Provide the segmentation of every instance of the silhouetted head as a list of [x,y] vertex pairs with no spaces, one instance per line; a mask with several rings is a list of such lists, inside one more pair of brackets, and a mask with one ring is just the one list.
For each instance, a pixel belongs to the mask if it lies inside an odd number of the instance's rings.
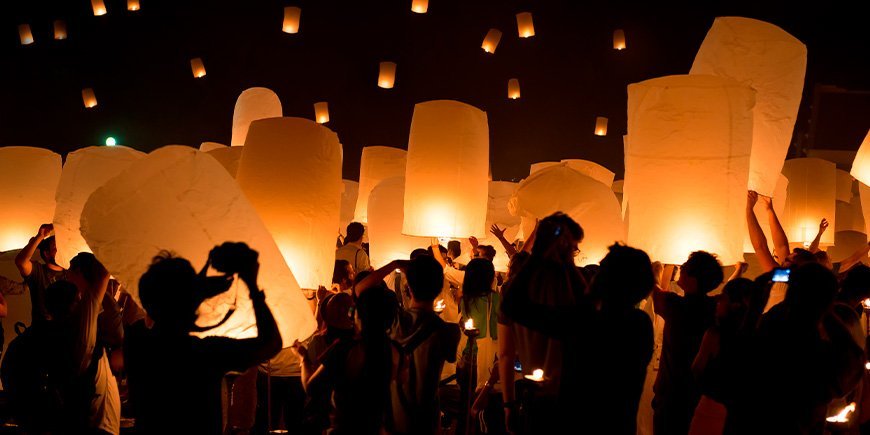
[[417,248],[412,251],[409,256],[409,260],[413,260],[421,255],[431,255],[431,251],[426,249],[427,248]]
[[334,269],[332,280],[332,284],[338,284],[340,289],[343,290],[349,289],[352,285],[354,281],[355,275],[353,267],[347,260],[342,260],[335,260]]
[[825,267],[817,263],[808,263],[793,269],[790,275],[789,285],[784,301],[790,308],[792,312],[812,321],[818,321],[824,312],[828,310],[834,300],[838,287],[836,278],[832,272]]
[[444,278],[442,266],[431,255],[421,255],[410,261],[406,271],[407,279],[411,294],[415,300],[422,302],[432,302],[441,293]]
[[65,280],[60,280],[51,284],[46,288],[45,295],[45,306],[51,320],[62,321],[69,317],[78,298],[78,290],[75,284]]
[[687,261],[681,266],[678,284],[687,294],[706,294],[718,287],[724,279],[722,267],[716,256],[704,251],[696,251],[691,253]]
[[104,271],[104,267],[96,258],[93,253],[85,252],[80,252],[70,260],[70,266],[69,270],[71,273],[80,275],[88,283],[95,283],[97,280],[100,273]]
[[592,294],[602,301],[603,306],[619,310],[626,309],[633,307],[649,296],[655,284],[650,258],[644,251],[620,244],[610,245],[608,254],[602,259],[590,286]]
[[449,240],[447,247],[447,255],[452,259],[458,258],[461,254],[461,244],[459,240]]
[[[358,311],[362,335],[373,335],[384,334],[392,325],[398,310],[398,304],[395,294],[384,285],[377,285],[363,291],[357,299],[357,310]],[[330,304],[335,300],[334,297]]]
[[752,296],[756,288],[756,284],[751,280],[744,278],[738,278],[727,282],[717,300],[716,313],[717,322],[722,326],[735,328],[741,326],[748,312]]
[[492,286],[495,276],[495,272],[493,263],[487,259],[479,258],[475,258],[470,261],[466,267],[462,286],[463,294],[463,298],[469,299],[478,297],[485,296],[492,291]]
[[363,236],[365,231],[365,227],[361,223],[357,222],[352,222],[347,226],[346,231],[345,244],[362,241]]
[[805,249],[799,248],[794,248],[792,252],[788,256],[783,264],[784,267],[793,266],[800,266],[805,264],[817,262],[817,258],[812,252]]
[[322,314],[323,320],[327,328],[338,330],[352,330],[354,326],[354,317],[353,313],[354,307],[354,302],[352,297],[346,293],[335,293],[324,299],[325,303],[322,304]]
[[527,251],[519,251],[510,259],[508,267],[508,279],[514,278],[517,274],[523,267],[531,256]]
[[557,212],[540,221],[535,236],[534,244],[532,248],[532,256],[546,258],[567,263],[573,263],[573,258],[579,250],[578,245],[584,237],[584,233],[580,225],[567,215],[561,212]]
[[43,239],[37,246],[40,256],[44,263],[49,264],[56,265],[56,255],[57,253],[56,240],[54,236],[50,236]]
[[496,255],[496,251],[494,247],[490,245],[479,245],[475,253],[475,258],[483,258],[489,260],[490,262],[494,261]]
[[816,262],[824,266],[830,270],[833,270],[833,264],[831,260],[826,251],[818,251],[813,254]]
[[863,264],[858,264],[849,270],[843,280],[841,286],[841,290],[838,296],[838,299],[857,309],[861,309],[861,305],[864,299],[870,298],[870,267]]
[[[447,257],[446,256],[448,252],[446,248],[442,245],[438,244],[438,248],[442,256],[443,257]],[[432,246],[427,247],[427,254],[430,256],[434,256],[433,249],[432,251]]]
[[186,333],[193,328],[196,317],[196,310],[198,303],[194,296],[197,276],[196,272],[188,260],[174,256],[168,252],[164,251],[153,258],[152,263],[139,280],[139,294],[143,307],[157,326],[164,330],[179,333]]

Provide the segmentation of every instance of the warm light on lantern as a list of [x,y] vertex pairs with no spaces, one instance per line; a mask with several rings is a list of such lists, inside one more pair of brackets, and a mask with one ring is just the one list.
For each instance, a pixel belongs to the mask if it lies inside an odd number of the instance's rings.
[[484,39],[481,47],[485,52],[490,53],[494,53],[499,43],[502,36],[502,32],[497,29],[491,28],[487,33]]
[[596,117],[596,120],[594,134],[597,136],[606,136],[607,130],[608,118],[598,116],[600,117]]
[[865,185],[870,185],[870,132],[869,130],[860,146],[853,161],[850,173],[853,177]]
[[532,17],[532,14],[529,12],[521,12],[516,15],[517,26],[518,30],[519,37],[526,38],[534,36],[535,34]]
[[200,78],[206,76],[206,71],[203,62],[201,58],[197,57],[190,60],[190,62],[192,73],[195,78]]
[[240,146],[244,145],[251,121],[268,118],[281,117],[283,113],[280,99],[273,91],[267,88],[259,87],[254,87],[245,90],[239,96],[234,107],[232,122],[232,134],[230,144],[232,146]]
[[128,11],[139,11],[140,9],[140,1],[138,0],[128,0],[127,3],[127,7]]
[[847,423],[851,414],[856,410],[856,403],[852,402],[841,410],[838,414],[826,418],[826,422],[837,423]]
[[[790,243],[796,246],[809,245],[815,237],[822,218],[826,218],[832,228],[836,228],[836,164],[817,158],[799,158],[785,161],[781,172],[789,181],[784,214],[780,220]],[[833,245],[835,240],[835,232],[827,231],[821,236],[820,247],[827,247]]]
[[20,24],[19,27],[19,31],[20,43],[23,45],[29,45],[34,42],[34,38],[29,24]]
[[541,369],[535,369],[531,375],[525,375],[525,378],[532,381],[537,382],[542,382],[544,379],[544,371]]
[[314,104],[315,118],[316,122],[320,124],[324,124],[330,121],[330,117],[329,119],[328,102],[319,102]]
[[425,14],[428,10],[428,0],[412,0],[411,10],[416,13],[421,14]]
[[[382,181],[394,177],[404,177],[405,173],[407,152],[402,149],[382,146],[363,147],[360,160],[359,193],[355,207],[354,218],[357,222],[369,223],[368,208],[369,196],[374,188]],[[404,179],[400,190],[404,193]],[[401,233],[401,227],[398,232]]]
[[[414,249],[430,244],[429,238],[407,236],[402,234],[402,229],[404,217],[404,193],[405,189],[404,166],[404,154],[402,160],[402,175],[384,179],[375,185],[366,196],[367,233],[370,244],[370,264],[375,268],[381,267],[396,259],[407,258]],[[361,168],[360,196],[357,204],[358,209],[363,200],[364,190],[362,172]],[[363,152],[364,159],[365,154],[366,147]]]
[[520,93],[520,88],[519,84],[518,79],[513,78],[508,81],[508,99],[519,99],[521,94]]
[[62,40],[67,39],[67,30],[65,22],[62,20],[55,20],[53,24],[54,38],[56,40]]
[[92,7],[94,15],[97,16],[101,16],[106,14],[107,10],[105,4],[103,0],[91,0]]
[[622,50],[626,49],[626,41],[625,34],[623,29],[616,29],[613,34],[613,48],[617,50]]
[[394,86],[396,71],[396,64],[393,62],[380,62],[379,70],[378,83],[378,87],[386,89],[390,89]]
[[284,16],[283,25],[282,29],[284,33],[294,34],[298,33],[300,24],[301,13],[301,9],[298,7],[284,7]]
[[82,97],[84,104],[85,108],[92,108],[98,105],[94,92],[92,88],[84,88],[82,91]]
[[0,200],[4,206],[0,208],[0,252],[23,248],[42,223],[50,222],[55,210],[55,195],[61,174],[61,156],[44,148],[9,146],[0,148]]

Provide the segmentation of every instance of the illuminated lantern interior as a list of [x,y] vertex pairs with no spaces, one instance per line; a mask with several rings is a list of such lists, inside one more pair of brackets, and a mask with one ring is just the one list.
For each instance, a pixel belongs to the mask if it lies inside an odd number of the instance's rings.
[[372,188],[368,197],[368,214],[369,218],[367,230],[370,247],[370,259],[372,267],[379,268],[396,259],[409,259],[412,250],[427,247],[430,243],[430,239],[423,237],[415,237],[402,234],[404,193],[404,176],[388,178],[380,181]]
[[614,172],[597,163],[588,160],[578,159],[564,159],[560,162],[566,164],[571,168],[600,182],[605,185],[610,187],[613,184],[615,176]]
[[206,71],[203,62],[201,58],[197,57],[198,58],[192,58],[190,62],[192,73],[195,78],[200,78],[206,76]]
[[138,0],[127,0],[127,7],[128,11],[139,11],[140,9],[140,1]]
[[508,81],[508,99],[519,99],[521,95],[520,92],[520,88],[518,80],[519,79],[513,78]]
[[869,130],[858,150],[854,159],[850,172],[853,177],[865,185],[870,185],[870,132]]
[[84,88],[82,91],[82,97],[85,108],[92,108],[98,105],[95,94],[92,88]]
[[517,25],[519,37],[526,38],[534,36],[535,32],[532,18],[532,14],[529,12],[521,12],[516,15]]
[[94,16],[99,16],[106,15],[107,11],[104,0],[91,0],[92,8]]
[[428,0],[412,0],[411,10],[416,13],[421,14],[425,14],[428,9]]
[[360,184],[356,181],[344,179],[343,182],[343,188],[341,198],[340,214],[338,232],[345,235],[347,225],[354,220],[354,214],[359,195]]
[[616,29],[613,33],[613,48],[617,50],[622,50],[626,49],[626,39],[625,34],[623,29]]
[[395,81],[396,71],[396,64],[393,62],[380,62],[379,69],[378,83],[378,87],[386,89],[392,89],[394,85]]
[[205,141],[207,142],[202,142],[199,147],[199,151],[206,152],[217,149],[225,148],[228,146],[223,144],[215,142],[211,142]]
[[55,20],[53,23],[54,40],[63,40],[67,39],[67,28],[65,22],[62,20]]
[[[359,192],[354,213],[354,220],[363,223],[368,223],[367,207],[370,193],[374,186],[386,179],[396,177],[405,177],[407,151],[402,149],[382,146],[363,147],[360,163]],[[404,192],[404,183],[402,188]]]
[[330,118],[329,119],[328,102],[318,102],[314,104],[315,119],[317,123],[322,124],[328,123]]
[[596,120],[594,134],[597,136],[606,136],[607,130],[608,118],[604,117],[596,117]]
[[29,24],[22,24],[18,26],[20,42],[23,45],[29,45],[34,42],[34,38]]
[[298,33],[300,25],[301,11],[300,7],[284,7],[284,17],[283,22],[282,31],[289,34],[294,34]]
[[[836,165],[831,162],[816,158],[800,158],[787,160],[783,166],[783,173],[789,180],[785,212],[780,221],[792,246],[808,246],[816,236],[821,218],[826,218],[831,228],[836,228],[836,186],[837,182]],[[835,237],[833,231],[826,231],[820,242],[821,247],[833,245]]]
[[495,53],[495,51],[499,43],[502,36],[502,32],[497,29],[492,28],[486,34],[481,47],[484,51],[491,54]]
[[225,146],[220,148],[216,148],[206,151],[206,153],[216,159],[232,177],[235,177],[238,171],[239,163],[244,149],[240,147],[227,147]]
[[272,90],[261,87],[255,87],[244,90],[239,96],[234,107],[232,126],[232,135],[230,144],[233,146],[240,146],[244,145],[250,123],[255,120],[282,116],[282,106],[279,98]]
[[61,156],[44,148],[9,146],[0,148],[0,198],[4,205],[0,209],[0,252],[23,248],[37,231],[40,225],[51,221],[55,211],[55,194],[61,175]]

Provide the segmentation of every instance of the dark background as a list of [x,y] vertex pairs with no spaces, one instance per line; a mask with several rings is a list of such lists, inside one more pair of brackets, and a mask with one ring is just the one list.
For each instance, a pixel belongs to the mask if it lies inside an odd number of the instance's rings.
[[[870,126],[870,96],[866,93],[839,93],[821,98],[813,114],[814,89],[821,83],[849,90],[870,91],[870,37],[857,2],[818,2],[811,9],[798,2],[772,1],[635,4],[622,2],[471,0],[430,0],[428,14],[412,14],[409,0],[354,1],[350,0],[263,1],[141,0],[141,11],[127,12],[125,0],[105,0],[109,14],[95,18],[89,0],[21,1],[0,5],[0,145],[45,146],[63,154],[82,146],[103,144],[108,135],[145,152],[170,143],[196,146],[203,141],[229,143],[234,102],[240,92],[251,86],[269,87],[281,97],[285,116],[313,117],[313,102],[328,101],[331,121],[326,125],[337,132],[345,148],[344,178],[357,179],[361,147],[372,145],[405,147],[414,103],[434,99],[458,99],[487,111],[490,125],[493,179],[516,179],[527,175],[530,162],[580,157],[598,162],[620,174],[623,169],[622,136],[625,132],[626,84],[659,76],[686,73],[714,17],[736,15],[771,21],[807,44],[809,60],[804,98],[795,131],[792,156],[807,148],[856,149]],[[302,7],[301,32],[292,36],[281,32],[284,5]],[[385,59],[398,63],[395,89],[377,88],[378,63]],[[517,38],[516,12],[532,11],[536,35],[527,39]],[[491,26],[504,32],[495,55],[486,54],[479,46]],[[30,23],[36,43],[21,47],[17,31],[20,23]],[[99,105],[92,110],[82,107],[81,88],[93,86]],[[193,79],[188,60],[201,56],[208,74],[204,79]],[[519,78],[523,98],[514,101],[506,98],[508,78]],[[596,115],[610,118],[608,136],[598,137],[592,134]],[[66,20],[69,39],[53,41],[52,20]],[[612,50],[612,31],[624,28],[628,50]]]

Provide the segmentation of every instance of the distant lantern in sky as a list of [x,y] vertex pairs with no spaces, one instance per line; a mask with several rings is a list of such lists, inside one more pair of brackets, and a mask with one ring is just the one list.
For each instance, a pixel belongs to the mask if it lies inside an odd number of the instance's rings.
[[197,57],[190,60],[191,70],[192,68],[192,73],[195,78],[200,78],[206,76],[206,71],[203,62],[201,58]]
[[[808,246],[816,236],[822,218],[826,218],[832,228],[836,228],[836,190],[837,182],[836,165],[831,162],[816,158],[798,158],[785,161],[783,166],[782,173],[789,181],[784,215],[781,222],[789,241],[792,246]],[[820,246],[831,246],[835,240],[835,231],[825,231],[820,242]]]
[[67,39],[67,28],[65,22],[62,20],[55,20],[53,24],[54,38],[56,40],[63,40]]
[[42,223],[51,222],[55,209],[55,194],[61,175],[61,156],[45,148],[10,146],[0,148],[0,200],[4,206],[0,208],[0,252],[22,248],[35,233]]
[[598,116],[600,117],[596,117],[596,121],[594,133],[597,136],[606,136],[607,132],[608,118]]
[[866,185],[870,185],[870,130],[868,132],[859,148],[853,161],[850,173],[857,180]]
[[532,15],[530,12],[521,12],[516,15],[517,24],[519,37],[526,38],[534,36],[535,32],[533,24]]
[[613,48],[616,50],[622,50],[626,49],[626,41],[625,34],[623,29],[616,29],[613,34]]
[[245,90],[239,96],[235,104],[232,121],[232,134],[230,144],[232,146],[240,146],[244,145],[250,123],[254,120],[277,117],[281,117],[283,113],[280,99],[272,90],[262,87],[254,87]]
[[91,0],[92,7],[94,15],[97,16],[101,16],[106,14],[107,10],[105,5],[104,0]]
[[370,146],[363,147],[360,160],[359,193],[355,207],[354,218],[357,222],[368,223],[368,205],[369,195],[375,185],[388,178],[405,176],[406,160],[407,153],[404,149],[384,146]]
[[329,117],[328,104],[327,102],[318,102],[314,104],[315,118],[316,122],[320,124],[324,124],[330,121]]
[[283,25],[282,29],[284,33],[294,34],[298,33],[300,25],[301,11],[300,7],[284,7],[284,14]]
[[92,88],[84,88],[82,91],[82,97],[85,108],[92,108],[97,106],[97,100],[94,92]]
[[127,0],[127,7],[128,11],[136,11],[140,10],[140,1],[138,0]]
[[485,52],[490,53],[494,53],[499,43],[502,36],[502,32],[497,29],[491,28],[487,33],[484,39],[481,47]]
[[396,63],[392,62],[384,61],[386,62],[380,62],[379,69],[378,83],[378,87],[386,89],[390,89],[394,87],[396,72]]
[[425,14],[428,10],[428,0],[412,0],[412,4],[411,9],[414,13]]
[[20,43],[23,45],[29,45],[34,42],[34,38],[29,24],[20,24],[19,27],[19,31]]
[[508,99],[519,99],[521,95],[520,91],[520,87],[518,79],[513,78],[508,81]]

